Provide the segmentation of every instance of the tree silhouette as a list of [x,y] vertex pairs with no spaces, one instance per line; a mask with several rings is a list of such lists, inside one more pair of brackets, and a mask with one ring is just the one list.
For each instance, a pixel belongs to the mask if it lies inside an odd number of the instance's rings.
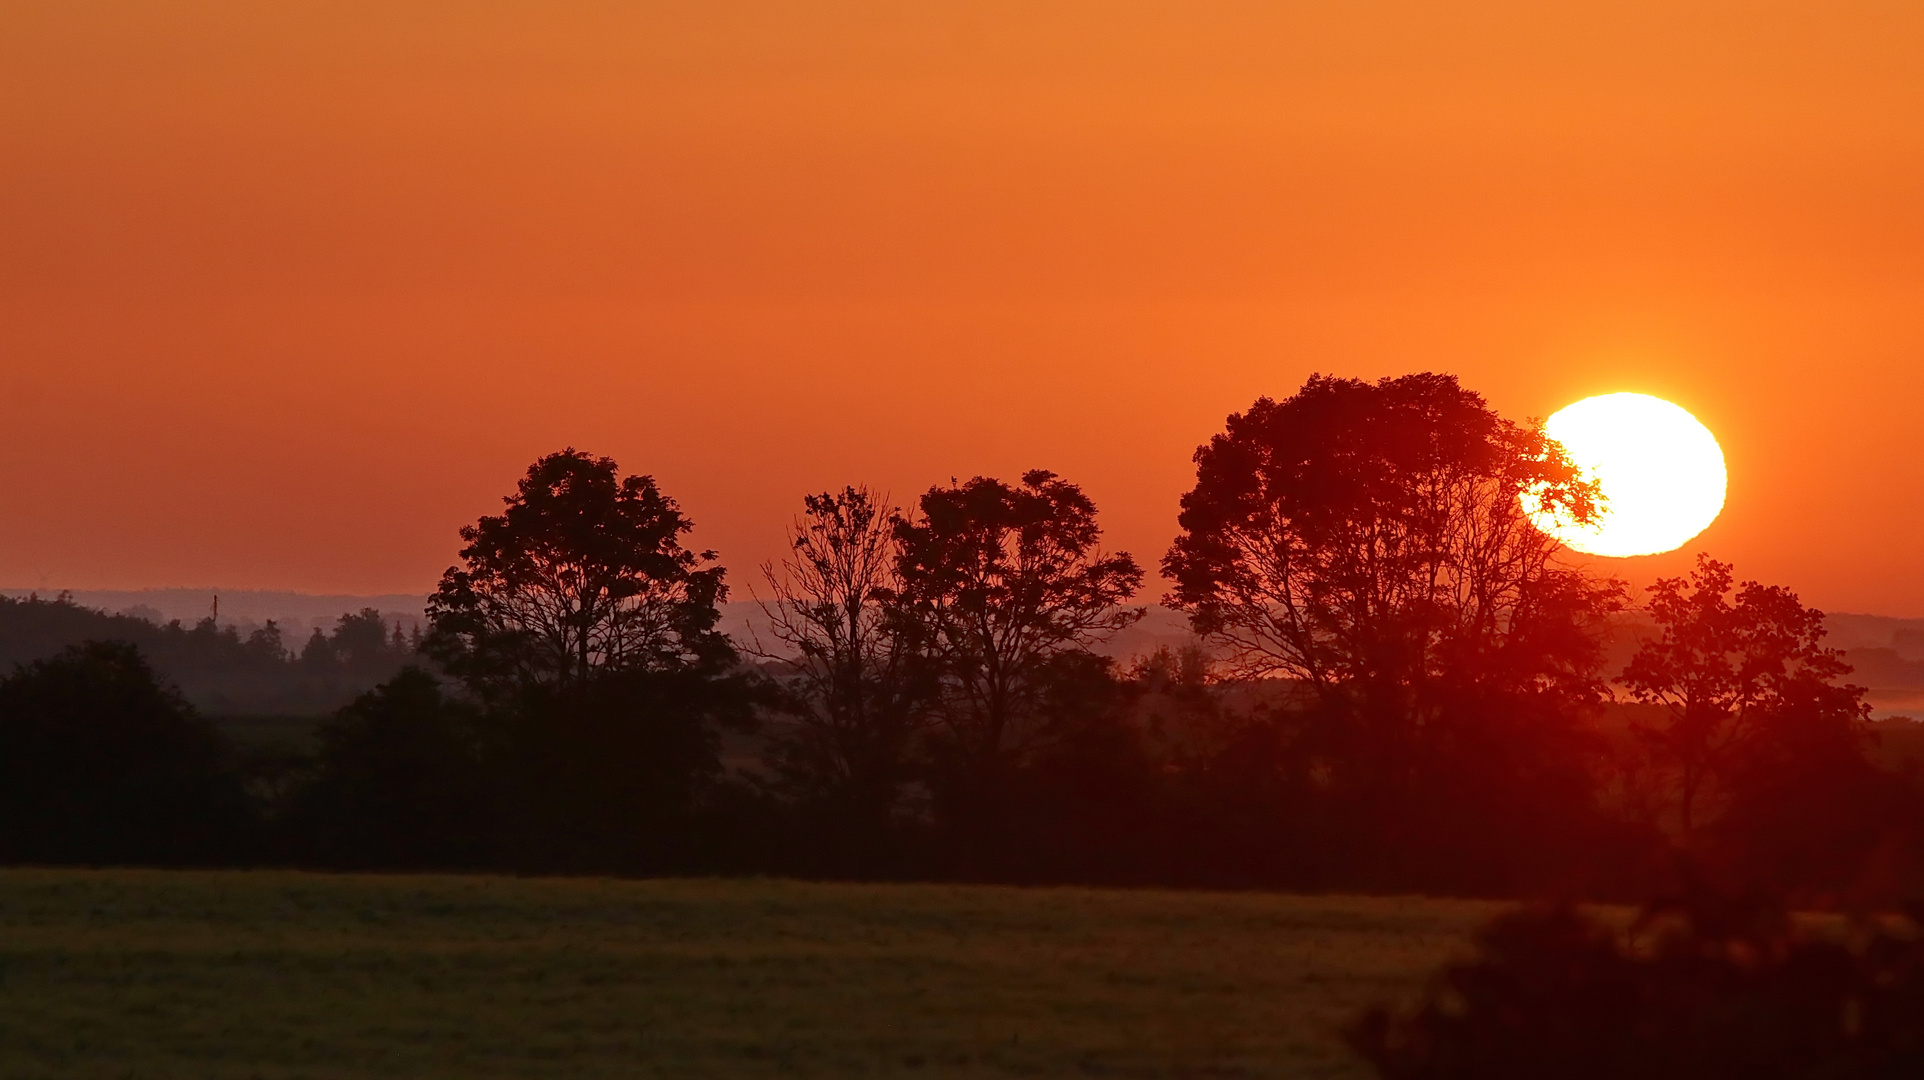
[[433,630],[423,648],[448,670],[488,697],[515,688],[567,689],[608,671],[669,669],[717,664],[733,657],[727,639],[715,630],[726,588],[712,552],[690,553],[679,539],[693,527],[648,476],[619,476],[615,461],[569,449],[537,460],[506,501],[506,511],[461,529],[463,566],[448,568],[428,608]]
[[433,628],[423,648],[485,703],[499,736],[490,752],[506,820],[500,839],[505,857],[521,867],[558,871],[638,871],[685,867],[700,854],[695,822],[719,772],[719,729],[748,725],[750,697],[728,639],[715,629],[726,590],[713,552],[688,552],[680,540],[693,526],[647,476],[620,476],[615,462],[569,449],[534,462],[504,511],[462,530],[464,567],[449,568],[427,610]]
[[1101,553],[1095,505],[1077,486],[1043,470],[1031,470],[1015,485],[982,476],[952,487],[933,487],[920,499],[920,517],[896,521],[901,611],[915,621],[937,666],[939,684],[932,711],[940,730],[944,787],[961,816],[977,815],[992,800],[1007,768],[1060,732],[1061,711],[1052,707],[1050,689],[1056,682],[1087,680],[1091,663],[1106,670],[1106,661],[1090,656],[1090,647],[1140,618],[1143,611],[1118,607],[1140,587],[1143,571],[1127,553]]
[[1143,611],[1118,607],[1138,590],[1144,573],[1128,553],[1101,553],[1095,505],[1077,486],[1045,470],[1031,470],[1014,486],[983,476],[950,488],[934,487],[920,499],[921,517],[895,522],[904,610],[920,623],[941,663],[945,692],[940,719],[972,759],[985,760],[1027,747],[1039,734],[1035,707],[1044,692],[1050,662],[1063,654],[1080,653],[1141,618]]
[[[1304,800],[1342,818],[1316,831],[1338,844],[1330,855],[1353,863],[1367,844],[1350,830],[1365,827],[1402,865],[1425,856],[1446,887],[1470,887],[1461,874],[1478,874],[1496,888],[1506,861],[1570,846],[1543,831],[1588,812],[1590,784],[1579,720],[1582,707],[1601,698],[1602,619],[1619,604],[1620,589],[1559,562],[1559,543],[1532,524],[1524,500],[1584,521],[1596,512],[1596,491],[1541,431],[1504,420],[1450,375],[1418,374],[1371,383],[1317,375],[1284,402],[1261,399],[1196,452],[1197,482],[1182,501],[1181,532],[1162,564],[1176,584],[1169,602],[1188,613],[1231,676],[1286,680],[1300,703],[1300,730],[1284,744]],[[1444,885],[1428,878],[1400,884]]]
[[54,599],[0,597],[0,671],[16,664],[51,658],[65,648],[90,641],[120,641],[134,645],[164,683],[176,687],[201,712],[214,716],[323,713],[340,707],[364,690],[393,675],[407,660],[414,648],[389,649],[387,657],[368,657],[368,664],[347,665],[336,655],[327,634],[319,634],[318,649],[311,640],[301,660],[289,655],[278,625],[270,621],[243,634],[235,624],[218,625],[209,617],[190,625],[155,622],[158,612],[111,614],[80,606],[64,594]]
[[761,604],[780,650],[753,649],[782,672],[782,707],[795,720],[792,730],[772,742],[771,759],[784,793],[824,816],[823,828],[837,832],[846,849],[882,844],[909,776],[913,738],[923,719],[930,675],[913,621],[900,617],[895,508],[870,488],[853,486],[804,498],[805,514],[791,527],[791,555],[780,564],[762,567],[771,598]]
[[1163,563],[1176,585],[1172,600],[1213,643],[1234,673],[1298,679],[1329,703],[1357,703],[1414,718],[1436,702],[1436,687],[1582,696],[1595,690],[1596,622],[1615,603],[1616,591],[1556,562],[1558,542],[1530,524],[1522,496],[1586,521],[1595,511],[1595,490],[1540,431],[1503,420],[1450,376],[1422,374],[1370,383],[1317,376],[1281,404],[1264,398],[1196,452],[1198,483],[1182,501],[1181,533]]
[[1530,523],[1521,496],[1585,521],[1595,512],[1596,491],[1542,432],[1506,421],[1449,375],[1420,374],[1370,383],[1318,375],[1283,403],[1262,399],[1196,452],[1197,484],[1182,500],[1181,534],[1163,562],[1176,587],[1174,599],[1240,674],[1300,678],[1326,695],[1357,686],[1408,689],[1434,679],[1462,675],[1521,687],[1587,680],[1584,620],[1605,610],[1611,593],[1553,562],[1559,544]]
[[378,609],[364,608],[357,613],[345,613],[337,618],[334,630],[329,634],[316,627],[300,654],[297,662],[312,676],[367,687],[376,685],[396,675],[417,650],[401,632],[397,623],[390,635],[384,616]]
[[1772,736],[1815,725],[1848,742],[1860,737],[1854,726],[1868,717],[1862,688],[1834,683],[1850,670],[1839,651],[1823,647],[1824,613],[1804,606],[1790,590],[1748,582],[1735,586],[1731,566],[1701,554],[1690,577],[1662,579],[1651,587],[1647,609],[1662,631],[1659,638],[1643,643],[1619,678],[1637,700],[1662,706],[1667,718],[1662,726],[1639,729],[1657,766],[1675,775],[1677,826],[1686,846],[1698,824],[1706,795],[1726,795],[1735,773],[1772,752]]

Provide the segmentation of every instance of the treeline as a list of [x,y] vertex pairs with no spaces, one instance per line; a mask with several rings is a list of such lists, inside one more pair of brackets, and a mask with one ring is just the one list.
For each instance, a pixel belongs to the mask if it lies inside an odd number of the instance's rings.
[[[1738,581],[1714,559],[1640,597],[1565,560],[1525,505],[1589,521],[1599,496],[1541,431],[1504,420],[1448,376],[1418,375],[1372,383],[1317,377],[1286,401],[1260,400],[1196,453],[1197,479],[1161,568],[1203,645],[1119,666],[1097,650],[1141,615],[1142,565],[1101,547],[1097,508],[1077,485],[1046,471],[935,486],[905,508],[860,485],[806,498],[786,558],[759,573],[767,636],[732,641],[717,629],[726,576],[714,553],[684,546],[693,525],[651,479],[571,448],[534,463],[501,512],[462,529],[465,546],[431,601],[417,660],[327,720],[311,756],[267,770],[250,764],[156,679],[136,647],[95,643],[25,667],[0,684],[0,858],[13,861],[268,863],[371,869],[493,869],[526,872],[754,872],[859,877],[1638,896],[1680,871],[1815,899],[1898,895],[1917,884],[1924,789],[1872,762],[1864,696],[1823,638],[1822,617],[1785,589]],[[1607,621],[1635,604],[1659,629],[1622,671],[1604,670]],[[1608,702],[1639,702],[1635,723],[1609,723]]]
[[273,619],[246,632],[206,617],[190,626],[176,620],[164,624],[131,614],[110,614],[80,606],[64,593],[54,597],[0,598],[0,670],[50,657],[66,646],[81,641],[121,641],[134,645],[167,680],[204,712],[215,715],[317,715],[332,712],[419,658],[420,633],[405,633],[372,607],[342,615],[328,632],[317,627],[305,641],[287,641]]

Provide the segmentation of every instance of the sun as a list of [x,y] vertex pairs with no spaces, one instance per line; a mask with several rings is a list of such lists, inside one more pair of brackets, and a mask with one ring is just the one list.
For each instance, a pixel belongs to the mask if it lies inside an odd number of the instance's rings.
[[1583,399],[1553,414],[1545,423],[1546,434],[1563,446],[1573,462],[1598,483],[1604,502],[1596,521],[1586,526],[1538,505],[1526,493],[1524,502],[1536,526],[1577,551],[1607,557],[1628,557],[1673,551],[1701,532],[1719,515],[1725,501],[1727,476],[1723,454],[1711,432],[1683,408],[1659,398],[1637,393],[1615,393]]

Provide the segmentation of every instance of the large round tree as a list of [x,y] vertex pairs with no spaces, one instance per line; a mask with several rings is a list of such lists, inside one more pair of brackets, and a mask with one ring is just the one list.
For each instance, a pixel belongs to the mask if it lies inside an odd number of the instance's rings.
[[1318,376],[1285,401],[1261,399],[1196,452],[1197,483],[1182,501],[1181,533],[1162,564],[1175,585],[1171,598],[1234,676],[1275,681],[1303,721],[1287,767],[1310,805],[1333,806],[1355,838],[1330,841],[1353,858],[1374,838],[1399,859],[1427,851],[1434,864],[1404,883],[1484,886],[1508,871],[1492,870],[1481,879],[1443,880],[1472,861],[1466,843],[1483,853],[1547,850],[1562,840],[1523,832],[1580,813],[1589,800],[1577,706],[1600,695],[1600,620],[1619,603],[1620,589],[1558,559],[1558,542],[1530,524],[1524,497],[1583,521],[1595,512],[1596,491],[1540,429],[1507,421],[1449,375],[1419,374],[1374,382]]
[[1605,610],[1616,592],[1557,560],[1558,541],[1531,525],[1522,496],[1585,520],[1594,512],[1595,490],[1542,431],[1505,420],[1450,375],[1418,374],[1371,383],[1317,375],[1284,402],[1262,398],[1196,453],[1197,483],[1182,500],[1181,533],[1163,563],[1176,585],[1173,598],[1240,675],[1299,678],[1323,695],[1345,695],[1359,688],[1409,691],[1438,680],[1533,689],[1588,679],[1590,621]]

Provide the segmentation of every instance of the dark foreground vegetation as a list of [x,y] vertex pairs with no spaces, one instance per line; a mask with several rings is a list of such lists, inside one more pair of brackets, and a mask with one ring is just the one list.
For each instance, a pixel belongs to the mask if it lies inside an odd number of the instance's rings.
[[1428,969],[1463,950],[1470,929],[1496,909],[1477,902],[1064,889],[727,881],[618,881],[237,872],[14,870],[0,872],[0,1074],[12,1080],[360,1080],[372,1078],[915,1076],[1362,1078],[1365,1067],[1342,1047],[1341,1028],[1370,1000],[1415,993]]
[[1447,968],[1420,1008],[1404,1017],[1378,1005],[1351,1030],[1350,1041],[1388,1080],[1527,1080],[1547,1076],[1579,1080],[1730,1078],[1736,1080],[1898,1080],[1924,1074],[1924,910],[1822,923],[1795,919],[1777,902],[1699,892],[1651,905],[1628,927],[1597,919],[1566,905],[1504,915],[1479,934],[1479,957]]

